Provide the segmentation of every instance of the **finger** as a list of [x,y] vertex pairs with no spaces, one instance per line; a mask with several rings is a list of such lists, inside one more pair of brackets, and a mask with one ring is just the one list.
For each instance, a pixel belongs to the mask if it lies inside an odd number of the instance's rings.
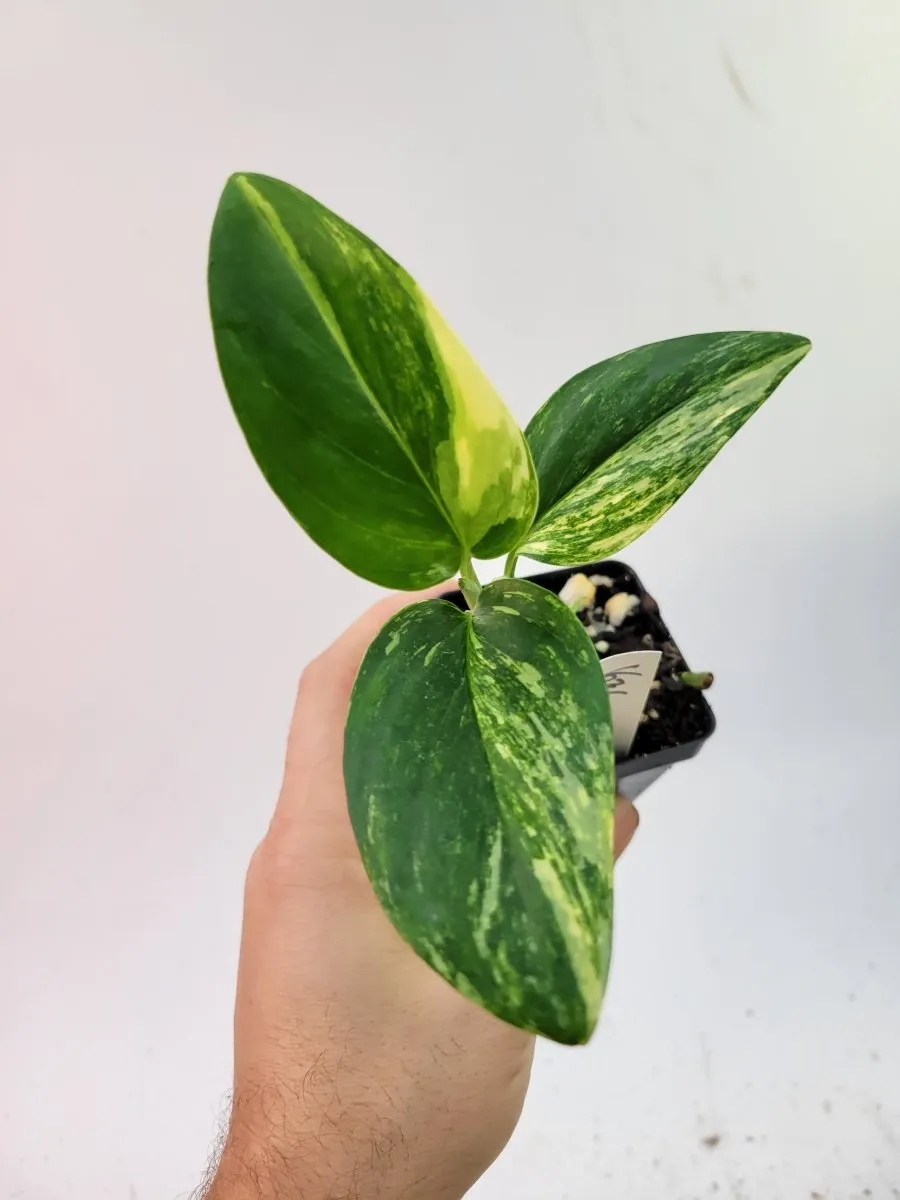
[[341,763],[344,727],[353,685],[365,652],[386,621],[409,604],[446,593],[452,582],[417,593],[396,593],[383,598],[364,613],[331,646],[308,665],[301,676],[287,743],[283,785],[275,813],[276,821],[295,817],[306,810],[310,788],[315,782],[323,800],[331,798],[331,808],[339,815],[344,806],[334,804],[334,798],[342,795]]
[[628,846],[632,839],[639,825],[639,813],[635,806],[627,799],[619,797],[616,804],[614,822],[614,855],[617,860]]
[[338,722],[342,727],[354,682],[365,653],[386,622],[403,608],[426,599],[436,598],[452,589],[454,583],[448,582],[420,592],[395,593],[383,598],[365,612],[307,667],[302,675],[291,727],[311,721],[319,728],[330,722]]

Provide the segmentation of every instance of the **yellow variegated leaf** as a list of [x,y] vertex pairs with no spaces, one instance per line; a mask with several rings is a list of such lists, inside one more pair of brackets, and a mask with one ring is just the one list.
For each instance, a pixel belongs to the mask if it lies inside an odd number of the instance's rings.
[[450,438],[434,447],[441,494],[467,547],[471,547],[477,558],[489,558],[502,553],[514,543],[511,532],[521,530],[526,512],[530,520],[538,499],[533,466],[525,438],[502,400],[443,317],[420,289],[416,288],[420,307],[449,402]]
[[578,618],[554,594],[526,580],[500,579],[482,589],[472,613],[439,599],[406,607],[388,622],[368,651],[354,687],[346,729],[344,767],[350,815],[367,872],[385,912],[414,950],[458,990],[506,1021],[564,1043],[586,1042],[596,1023],[608,971],[611,946],[614,789],[615,781],[610,709],[600,661]]
[[234,175],[223,192],[212,233],[209,267],[210,301],[219,362],[232,405],[260,469],[293,516],[324,549],[360,575],[389,587],[414,588],[446,579],[469,553],[489,558],[515,545],[530,525],[536,505],[536,482],[525,439],[494,389],[411,277],[374,242],[306,194],[266,176]]
[[563,565],[599,559],[615,554],[639,536],[679,498],[725,444],[809,350],[809,340],[789,333],[716,333],[675,339],[639,348],[587,369],[564,385],[542,408],[526,430],[538,475],[541,496],[537,520],[518,551],[536,560]]

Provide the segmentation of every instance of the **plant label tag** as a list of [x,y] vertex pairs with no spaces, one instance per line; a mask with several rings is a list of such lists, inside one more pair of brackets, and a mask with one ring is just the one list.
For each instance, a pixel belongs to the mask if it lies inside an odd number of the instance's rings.
[[626,757],[630,751],[661,657],[661,651],[647,650],[610,656],[601,660],[610,699],[615,754],[617,758]]

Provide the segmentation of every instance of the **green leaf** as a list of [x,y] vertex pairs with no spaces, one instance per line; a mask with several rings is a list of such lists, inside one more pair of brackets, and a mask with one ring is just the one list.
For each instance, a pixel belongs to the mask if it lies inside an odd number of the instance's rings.
[[612,829],[615,781],[609,703],[599,660],[579,620],[555,595],[527,581],[502,579],[483,588],[474,611],[465,613],[443,600],[427,600],[404,609],[388,622],[369,650],[355,684],[346,731],[344,766],[350,813],[363,860],[379,900],[397,929],[417,953],[457,989],[509,1023],[566,1043],[586,1042],[595,1024],[608,971],[612,912]]
[[488,558],[513,546],[530,526],[536,502],[536,483],[524,437],[493,388],[410,276],[371,240],[310,197],[284,183],[259,175],[233,175],[223,192],[212,231],[209,266],[210,305],[220,368],[235,412],[262,473],[293,516],[322,547],[356,573],[385,586],[411,589],[444,580],[458,568],[464,551]]
[[787,333],[734,332],[693,335],[644,346],[590,367],[567,382],[548,400],[526,429],[539,480],[540,498],[536,523],[517,551],[539,561],[563,565],[589,561],[617,553],[646,530],[681,496],[711,460],[810,349],[808,339]]

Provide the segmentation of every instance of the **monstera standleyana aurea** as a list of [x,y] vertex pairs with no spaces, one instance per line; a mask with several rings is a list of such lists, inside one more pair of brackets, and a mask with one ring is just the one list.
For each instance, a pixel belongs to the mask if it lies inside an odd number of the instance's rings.
[[[214,223],[208,269],[212,319],[224,383],[251,451],[277,496],[317,543],[355,573],[386,587],[415,590],[459,573],[469,612],[436,598],[409,605],[387,623],[366,655],[354,689],[345,738],[345,777],[352,824],[375,892],[392,922],[417,953],[456,988],[506,1021],[568,1044],[587,1041],[597,1020],[610,957],[612,906],[612,826],[615,780],[609,705],[599,659],[578,618],[553,593],[512,576],[517,554],[560,566],[582,563],[620,551],[664,513],[809,349],[807,339],[786,333],[712,333],[674,339],[627,352],[582,371],[550,397],[523,435],[496,392],[415,281],[378,245],[309,196],[274,178],[239,173],[226,184]],[[481,587],[471,561],[508,554],[506,576]]]

